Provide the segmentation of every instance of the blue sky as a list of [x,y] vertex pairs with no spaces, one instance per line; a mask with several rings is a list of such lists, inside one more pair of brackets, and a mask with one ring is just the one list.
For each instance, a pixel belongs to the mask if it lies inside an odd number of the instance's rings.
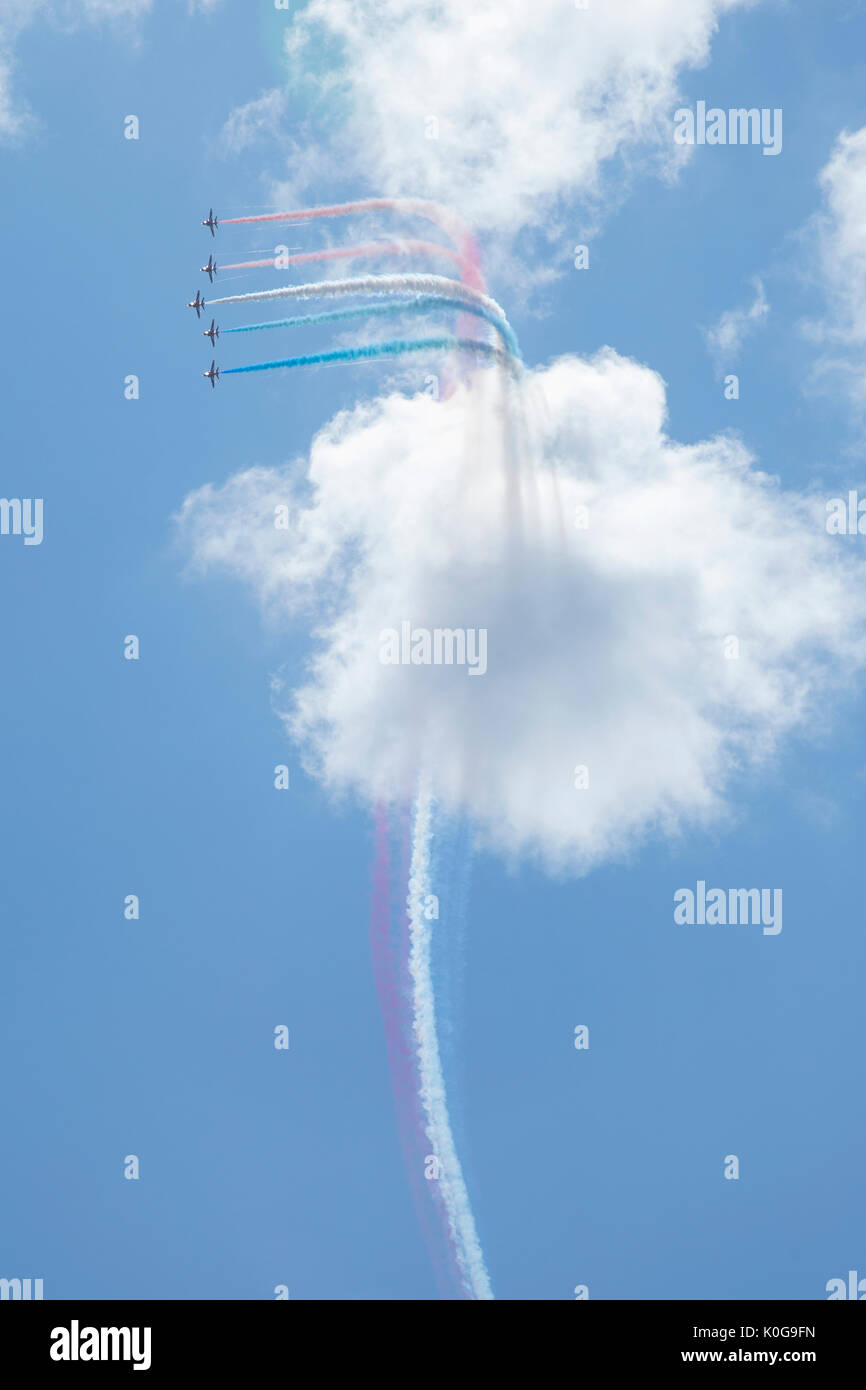
[[[231,576],[191,577],[171,519],[194,489],[301,455],[325,420],[381,386],[380,366],[226,381],[213,393],[198,377],[212,355],[184,307],[212,242],[198,224],[210,205],[225,213],[268,203],[268,179],[287,176],[279,137],[231,155],[219,136],[231,111],[282,82],[281,19],[268,5],[225,4],[204,15],[158,2],[133,38],[122,32],[32,25],[17,38],[15,92],[35,117],[31,131],[0,151],[6,200],[2,442],[4,496],[45,498],[45,540],[38,548],[0,537],[3,584],[3,1024],[4,1028],[1,1274],[44,1278],[46,1298],[270,1298],[281,1283],[298,1299],[430,1299],[437,1290],[403,1168],[367,938],[373,830],[363,805],[333,798],[303,770],[270,703],[270,677],[301,678],[312,647],[304,623],[269,623]],[[864,951],[858,880],[866,782],[862,686],[855,679],[824,722],[797,730],[767,767],[733,777],[729,823],[643,843],[581,878],[485,851],[475,863],[466,942],[462,1072],[452,1098],[475,1215],[498,1298],[567,1300],[585,1282],[593,1298],[823,1298],[827,1279],[865,1268],[861,1027]],[[531,364],[608,345],[659,372],[667,383],[670,437],[687,444],[732,428],[783,486],[834,496],[864,484],[859,422],[845,394],[810,386],[817,350],[800,325],[827,312],[809,221],[822,205],[818,179],[840,132],[866,125],[863,6],[768,4],[724,17],[706,68],[680,73],[681,101],[784,108],[784,152],[771,160],[753,148],[698,149],[675,183],[610,169],[618,200],[590,236],[590,271],[569,269],[585,209],[575,195],[558,243],[531,228],[520,243],[528,271],[563,271],[525,303],[517,277],[491,280]],[[675,927],[672,892],[698,882],[784,888],[781,935]],[[727,401],[701,331],[749,297],[752,275],[765,281],[771,314],[739,354],[740,400]],[[351,169],[313,184],[310,203],[367,194],[371,182]],[[269,235],[228,229],[212,245],[219,257],[269,245]],[[291,791],[273,790],[273,766],[291,765]],[[141,661],[122,660],[125,634],[140,636]],[[123,920],[127,893],[141,895],[141,921]],[[288,1054],[271,1047],[277,1023],[292,1029]],[[590,1025],[590,1051],[573,1050],[575,1024]],[[141,140],[122,139],[126,114],[140,116]],[[128,1153],[140,1156],[141,1180],[123,1180]],[[722,1178],[728,1153],[740,1156],[740,1181]],[[140,376],[141,399],[124,400],[126,374]],[[287,129],[309,116],[290,96]],[[216,360],[248,361],[234,340]],[[315,245],[305,227],[290,242]]]

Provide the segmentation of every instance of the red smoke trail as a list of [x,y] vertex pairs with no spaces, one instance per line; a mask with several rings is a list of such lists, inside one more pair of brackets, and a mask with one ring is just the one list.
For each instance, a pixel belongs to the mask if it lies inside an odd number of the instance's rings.
[[[222,219],[220,225],[284,222],[293,224],[372,211],[393,211],[404,215],[421,217],[435,225],[448,235],[457,250],[454,254],[436,243],[406,243],[430,253],[447,255],[458,262],[462,282],[484,294],[486,289],[477,242],[465,223],[448,209],[429,200],[402,198],[372,198],[345,203],[247,217]],[[474,337],[478,326],[466,316],[460,316],[457,325],[457,336],[467,338]],[[441,394],[443,399],[448,399],[456,388],[455,378],[449,372],[444,378]],[[287,262],[333,258],[334,253],[305,253],[297,258],[288,257]],[[224,268],[254,268],[275,264],[271,259]],[[347,248],[342,254],[352,254],[354,248]]]
[[[412,985],[410,974],[410,924],[405,886],[408,882],[411,857],[411,835],[408,808],[403,809],[397,916],[400,931],[396,943],[392,937],[391,868],[390,835],[387,811],[380,802],[374,811],[375,843],[370,933],[374,978],[383,1016],[389,1065],[401,1143],[409,1172],[412,1194],[442,1296],[451,1297],[456,1286],[462,1299],[469,1298],[450,1233],[450,1223],[438,1182],[424,1181],[423,1166],[428,1142],[421,1098],[418,1090],[411,1009]],[[321,207],[223,220],[222,224],[297,223],[376,210],[386,210],[426,218],[449,236],[457,252],[436,243],[406,241],[293,255],[280,262],[286,265],[362,256],[414,252],[447,256],[459,264],[462,283],[486,295],[478,245],[466,226],[448,210],[428,201],[407,199],[369,199]],[[275,258],[224,267],[238,269],[274,266]],[[462,316],[460,336],[471,337],[475,327]],[[446,1266],[441,1254],[443,1233],[448,1247],[450,1269]],[[455,384],[446,380],[443,396],[451,395]],[[434,1210],[439,1220],[435,1225],[431,1220]]]
[[401,1111],[405,1106],[406,1098],[413,1094],[412,1060],[401,1017],[403,1011],[397,985],[397,972],[391,933],[391,898],[389,830],[387,812],[381,804],[375,807],[375,855],[371,912],[371,942],[375,980],[384,1017],[386,1038],[396,1103]]
[[394,241],[363,244],[340,248],[301,253],[225,265],[221,269],[230,270],[277,266],[281,268],[306,263],[359,258],[376,258],[389,255],[403,255],[414,254],[444,257],[462,267],[462,259],[456,252],[440,243],[403,239]]
[[346,203],[240,218],[221,219],[220,225],[261,223],[280,221],[295,223],[379,210],[391,211],[421,217],[437,226],[448,235],[457,249],[460,259],[463,282],[486,293],[476,241],[466,225],[448,209],[428,200],[401,198],[386,199],[373,198]]

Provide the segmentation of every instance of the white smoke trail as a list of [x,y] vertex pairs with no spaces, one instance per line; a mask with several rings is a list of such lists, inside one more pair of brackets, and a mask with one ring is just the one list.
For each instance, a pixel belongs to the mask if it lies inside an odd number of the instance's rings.
[[243,303],[283,299],[327,298],[356,294],[383,295],[399,291],[437,295],[445,294],[482,307],[508,322],[505,312],[494,299],[457,280],[433,274],[406,273],[398,275],[367,276],[281,287],[239,295],[207,300],[207,305]]
[[420,1078],[420,1094],[426,1122],[426,1133],[440,1168],[440,1188],[464,1281],[473,1298],[491,1301],[493,1294],[451,1128],[437,1033],[435,1003],[431,963],[432,924],[424,915],[423,906],[429,887],[432,798],[422,786],[416,801],[413,830],[408,902],[410,925],[410,950],[409,965],[412,984],[413,1025]]

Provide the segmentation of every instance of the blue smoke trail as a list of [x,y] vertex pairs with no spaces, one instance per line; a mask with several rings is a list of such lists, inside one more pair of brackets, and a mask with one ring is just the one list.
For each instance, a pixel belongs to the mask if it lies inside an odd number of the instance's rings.
[[222,369],[221,375],[246,373],[284,368],[292,368],[333,363],[349,363],[422,351],[446,351],[461,350],[486,356],[500,363],[519,367],[520,363],[494,346],[477,340],[460,338],[448,335],[414,340],[393,340],[276,360],[239,367]]
[[293,328],[368,317],[391,317],[407,312],[423,313],[441,308],[451,309],[483,319],[499,332],[508,349],[515,358],[520,358],[521,354],[517,340],[510,326],[506,321],[480,305],[469,304],[465,300],[435,296],[415,296],[411,298],[380,304],[325,311],[316,314],[222,329],[223,334],[249,332],[277,328]]

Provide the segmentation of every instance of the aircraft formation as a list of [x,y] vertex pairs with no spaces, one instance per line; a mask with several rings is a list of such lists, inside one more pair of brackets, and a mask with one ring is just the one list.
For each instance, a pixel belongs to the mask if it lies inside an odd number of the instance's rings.
[[[211,285],[214,281],[214,277],[218,272],[219,268],[212,253],[210,254],[207,263],[200,268],[201,272],[207,274]],[[219,219],[210,208],[207,218],[202,220],[201,225],[208,228],[214,237],[215,231],[219,226]],[[194,298],[187,306],[194,309],[199,319],[206,302],[198,289]],[[210,328],[204,331],[203,336],[209,337],[213,347],[219,334],[219,328],[212,319]],[[209,371],[203,374],[214,385],[214,375]],[[301,247],[292,247],[291,251],[300,251]],[[215,376],[220,376],[217,368]]]
[[[200,268],[202,272],[207,274],[211,285],[219,269],[212,253],[206,264]],[[205,306],[205,301],[199,289],[194,298],[187,306],[194,309],[198,319]],[[220,223],[211,208],[206,219],[203,219],[201,225],[208,228],[213,236]],[[210,369],[202,374],[205,379],[209,380],[213,389],[221,373],[213,360]],[[210,328],[203,331],[203,336],[210,338],[212,346],[215,346],[216,340],[219,336],[219,328],[212,317]]]
[[[207,274],[211,285],[214,281],[214,277],[218,272],[218,267],[213,254],[211,253],[206,264],[200,268],[201,272]],[[219,220],[211,207],[207,216],[200,224],[208,229],[213,237],[219,225]],[[187,306],[195,310],[197,318],[201,318],[201,313],[205,306],[205,301],[199,289],[194,298]],[[202,374],[205,379],[209,380],[213,389],[220,375],[220,371],[213,360],[210,369]],[[210,338],[211,345],[215,346],[220,330],[212,317],[210,327],[203,332],[203,336]]]
[[[389,209],[426,217],[448,233],[454,246],[408,238],[359,242],[352,246],[303,251],[302,247],[278,248],[280,255],[218,267],[213,252],[200,269],[212,286],[220,269],[234,271],[351,259],[372,259],[419,254],[426,259],[446,257],[459,267],[460,279],[429,273],[366,275],[291,285],[216,298],[211,304],[248,304],[258,301],[317,298],[331,300],[335,307],[314,314],[225,329],[227,333],[245,333],[253,329],[295,328],[362,318],[404,319],[413,315],[445,312],[457,315],[464,333],[417,337],[404,336],[224,369],[226,374],[374,360],[415,352],[460,353],[464,362],[480,357],[519,372],[522,361],[516,338],[501,307],[487,295],[474,261],[475,247],[468,235],[456,235],[451,215],[442,215],[434,206],[403,200],[372,199],[356,203],[224,219],[227,223],[260,224],[306,221],[360,211]],[[199,289],[188,305],[199,319],[208,305]],[[214,236],[221,223],[211,208],[201,223]],[[213,318],[203,333],[214,349],[221,332]],[[214,359],[202,375],[214,388],[221,375]],[[347,297],[373,300],[360,307],[344,307]],[[465,325],[475,320],[483,335],[465,335]],[[495,343],[488,341],[492,328],[498,337]]]

